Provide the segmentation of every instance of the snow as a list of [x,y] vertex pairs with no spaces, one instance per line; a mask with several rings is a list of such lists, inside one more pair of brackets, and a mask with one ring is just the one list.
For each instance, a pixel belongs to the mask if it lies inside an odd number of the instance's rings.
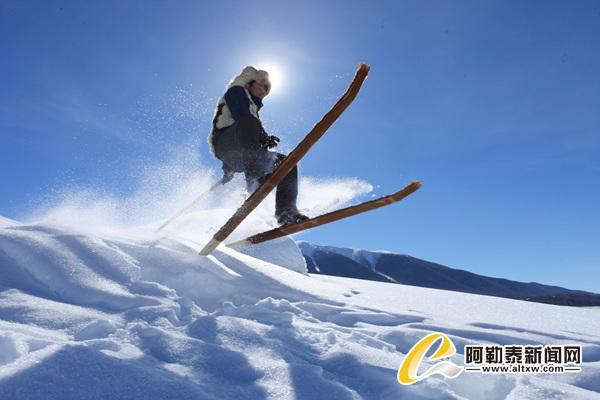
[[[319,250],[339,254],[355,261],[361,264],[368,266],[373,270],[373,268],[382,254],[395,254],[391,252],[382,250],[372,251],[361,249],[339,247],[327,246],[317,246]],[[314,256],[314,245],[303,241],[299,241],[298,244],[306,255],[312,259]],[[393,279],[379,272],[375,271],[381,275],[384,276],[393,281]]]
[[[158,235],[152,227],[107,230],[48,221],[35,224],[20,224],[0,218],[0,399],[292,399],[483,399],[600,399],[600,309],[564,307],[395,284],[309,274],[296,243],[290,237],[238,251],[221,246],[208,258],[196,254],[213,231],[198,229],[208,219],[217,223],[227,218],[228,209],[192,212]],[[436,375],[411,386],[400,386],[395,375],[406,352],[424,335],[434,330],[447,333],[461,353],[464,344],[583,344],[583,372],[566,375],[495,375],[463,374],[452,381]],[[247,227],[256,227],[256,219],[250,218]],[[241,227],[240,237],[250,229]]]
[[0,216],[0,227],[16,226],[21,224],[20,223],[14,220],[4,217]]

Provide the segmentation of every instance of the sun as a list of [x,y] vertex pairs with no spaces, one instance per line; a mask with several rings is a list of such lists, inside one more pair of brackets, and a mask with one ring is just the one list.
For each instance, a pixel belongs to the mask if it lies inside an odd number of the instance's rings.
[[282,68],[278,64],[272,63],[258,63],[256,68],[264,70],[268,72],[271,85],[271,90],[269,94],[280,93],[284,82],[284,77]]

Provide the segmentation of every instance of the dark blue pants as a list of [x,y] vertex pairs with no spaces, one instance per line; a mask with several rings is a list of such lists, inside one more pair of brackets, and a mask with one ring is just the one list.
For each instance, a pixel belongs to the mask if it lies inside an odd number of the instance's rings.
[[[237,172],[244,172],[248,191],[251,194],[258,186],[275,168],[278,162],[286,156],[282,154],[264,149],[260,142],[266,135],[259,120],[252,116],[246,116],[239,119],[231,126],[216,132],[212,137],[215,156],[231,169]],[[295,166],[277,187],[276,194],[276,216],[288,212],[297,212],[296,204],[298,191],[298,176],[297,167]]]

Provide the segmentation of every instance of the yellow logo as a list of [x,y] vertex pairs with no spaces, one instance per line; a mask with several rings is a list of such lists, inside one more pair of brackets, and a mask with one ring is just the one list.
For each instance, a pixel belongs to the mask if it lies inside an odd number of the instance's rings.
[[398,371],[397,378],[399,382],[404,385],[410,385],[422,380],[434,374],[439,374],[449,378],[455,378],[463,372],[463,367],[457,365],[449,361],[441,361],[433,365],[422,374],[418,376],[417,371],[427,352],[435,343],[439,339],[441,339],[439,346],[433,355],[428,358],[431,362],[446,357],[450,357],[456,353],[456,348],[450,339],[443,333],[436,332],[428,335],[423,338],[413,346],[404,359]]

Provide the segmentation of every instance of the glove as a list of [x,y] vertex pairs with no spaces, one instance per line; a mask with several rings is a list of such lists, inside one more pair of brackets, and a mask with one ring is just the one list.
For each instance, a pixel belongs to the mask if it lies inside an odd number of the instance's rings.
[[232,180],[235,174],[235,172],[234,170],[229,168],[224,162],[222,168],[223,169],[223,173],[222,182],[224,184]]
[[261,146],[265,149],[270,149],[276,147],[278,143],[280,140],[277,136],[271,135],[267,135],[265,138],[260,141]]

